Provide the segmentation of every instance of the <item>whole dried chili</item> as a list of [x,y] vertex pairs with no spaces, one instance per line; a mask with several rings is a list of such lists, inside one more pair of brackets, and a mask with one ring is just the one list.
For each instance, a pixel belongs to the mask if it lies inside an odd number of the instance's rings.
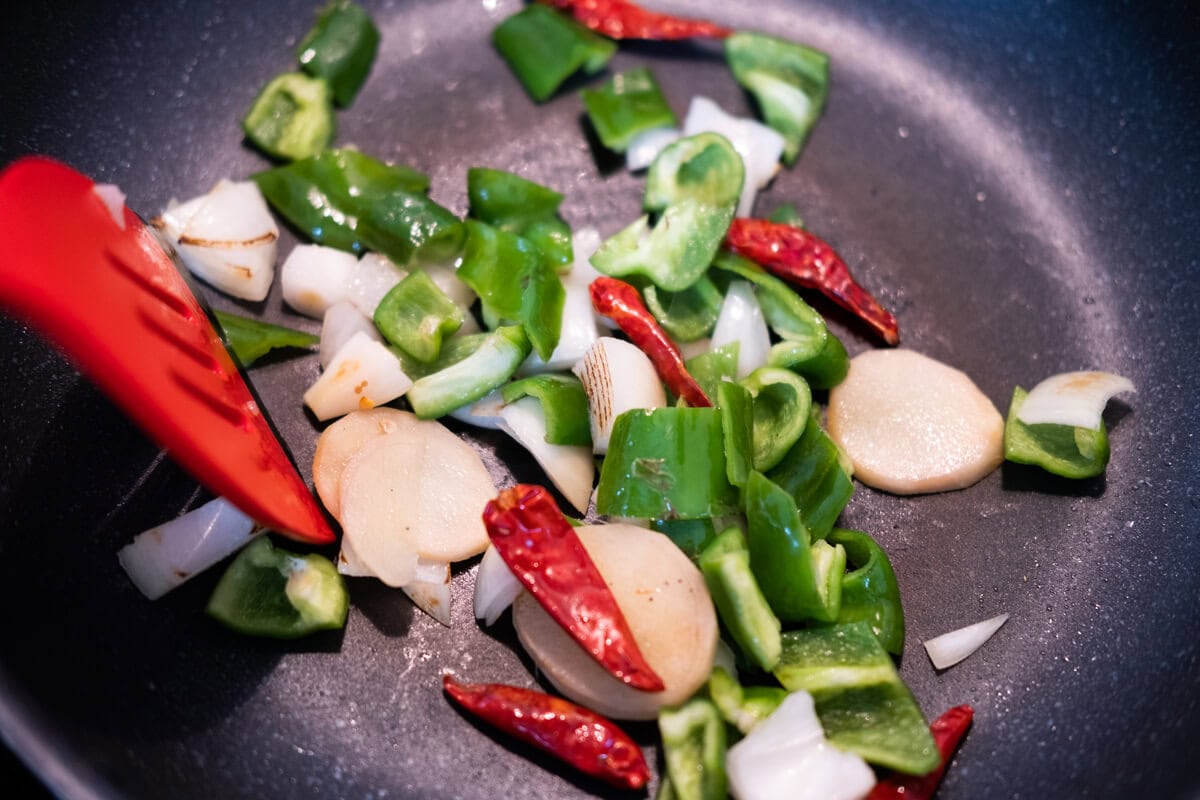
[[899,343],[898,325],[895,317],[852,277],[846,264],[830,245],[803,228],[757,219],[735,218],[725,238],[725,247],[758,263],[776,276],[803,287],[816,289],[867,323],[891,346]]
[[644,691],[662,691],[665,685],[641,653],[621,610],[602,576],[574,531],[547,490],[540,486],[519,484],[503,491],[484,508],[483,520],[492,544],[516,577],[542,606],[600,665],[629,686]]
[[917,776],[894,773],[879,781],[868,796],[866,800],[929,800],[936,790],[948,766],[952,756],[964,737],[973,720],[973,708],[968,705],[960,705],[952,708],[931,723],[930,730],[941,757],[939,765],[928,774]]
[[541,0],[541,2],[572,14],[580,23],[596,32],[614,39],[672,40],[698,38],[724,39],[733,34],[732,30],[705,20],[683,18],[651,11],[627,0]]
[[636,288],[625,282],[609,277],[599,277],[591,283],[590,292],[593,307],[597,312],[614,320],[625,334],[649,357],[659,375],[674,395],[683,399],[692,407],[711,407],[712,403],[686,368],[680,351],[645,306]]
[[444,691],[461,707],[479,718],[568,763],[585,773],[619,787],[635,790],[643,788],[649,780],[649,769],[641,750],[627,734],[606,718],[567,701],[534,690],[500,684],[459,684],[448,674],[443,676]]

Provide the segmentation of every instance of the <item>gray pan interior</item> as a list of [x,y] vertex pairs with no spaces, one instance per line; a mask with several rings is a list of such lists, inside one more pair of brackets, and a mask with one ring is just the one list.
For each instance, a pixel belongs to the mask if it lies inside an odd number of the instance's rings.
[[[799,163],[759,198],[759,212],[791,201],[899,317],[905,344],[967,371],[1003,411],[1012,389],[1059,371],[1099,367],[1131,376],[1139,390],[1107,411],[1114,457],[1104,479],[1069,483],[1011,464],[963,492],[903,499],[859,488],[844,520],[879,537],[902,581],[909,633],[901,671],[929,716],[963,701],[976,706],[976,723],[946,780],[940,797],[1190,797],[1200,786],[1200,642],[1195,329],[1200,320],[1196,11],[1193,4],[1099,4],[1088,2],[657,2],[655,8],[701,14],[803,40],[831,53],[834,77],[827,111]],[[575,797],[606,791],[474,725],[449,707],[439,691],[439,673],[452,668],[470,680],[530,683],[530,665],[516,649],[507,619],[491,631],[476,627],[469,613],[473,563],[456,571],[453,630],[418,614],[402,594],[355,580],[346,632],[288,645],[235,637],[201,616],[211,577],[151,605],[122,575],[113,552],[135,533],[198,502],[204,494],[48,347],[17,322],[0,318],[0,733],[62,797]],[[241,144],[238,120],[262,82],[292,65],[292,49],[311,21],[316,2],[22,3],[6,10],[0,33],[0,163],[30,152],[49,153],[124,189],[143,216],[266,163]],[[577,81],[544,107],[531,104],[488,43],[489,32],[513,1],[370,2],[385,44],[364,92],[340,120],[339,140],[429,171],[435,199],[463,212],[467,166],[510,168],[566,192],[565,218],[610,233],[637,214],[640,181],[595,154],[582,125]],[[624,47],[611,69],[650,64],[678,112],[698,92],[744,114],[750,107],[711,46]],[[316,356],[274,359],[251,372],[263,399],[306,475],[319,429],[302,410],[298,394],[317,374]],[[976,656],[939,675],[919,645],[928,637],[1006,611],[1012,619]],[[510,443],[485,434],[473,438],[501,479],[541,480],[539,470]],[[265,304],[242,309],[310,330],[317,326],[283,309],[277,287]],[[835,313],[831,323],[855,353],[874,345]],[[652,727],[632,726],[639,741],[653,743]]]

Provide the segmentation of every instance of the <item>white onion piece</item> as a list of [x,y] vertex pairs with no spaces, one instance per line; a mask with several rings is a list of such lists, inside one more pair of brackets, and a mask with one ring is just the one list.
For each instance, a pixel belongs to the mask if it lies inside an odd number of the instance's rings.
[[126,196],[116,184],[95,184],[92,191],[101,199],[114,221],[121,230],[126,229],[124,211]]
[[731,283],[726,293],[712,336],[711,349],[720,348],[732,342],[739,342],[737,366],[737,379],[742,379],[758,368],[766,365],[770,346],[770,334],[752,285],[747,281],[738,280]]
[[719,639],[717,645],[714,657],[713,668],[719,667],[723,668],[728,674],[736,680],[738,676],[738,672],[736,664],[736,656],[732,649],[723,639]]
[[521,374],[533,374],[552,371],[563,371],[571,368],[582,359],[598,337],[597,318],[593,309],[589,288],[591,279],[581,271],[574,270],[562,278],[565,293],[560,338],[548,360],[543,360],[533,351],[520,368]]
[[404,372],[396,355],[380,342],[372,340],[367,334],[360,332],[353,335],[334,357],[327,368],[318,379],[304,394],[304,402],[322,422],[354,411],[368,409],[385,404],[403,395],[412,385],[412,381]]
[[712,339],[706,337],[690,342],[678,342],[677,345],[681,354],[685,361],[713,350],[713,344]]
[[727,751],[726,764],[730,792],[736,800],[858,800],[867,796],[875,784],[875,774],[859,755],[842,751],[828,743],[815,710],[813,699],[806,691],[790,693],[773,713],[754,727],[747,736]]
[[663,149],[683,135],[678,129],[667,126],[646,130],[636,135],[630,142],[626,150],[626,165],[629,172],[647,169]]
[[347,287],[347,299],[357,307],[361,313],[372,319],[376,308],[389,291],[405,277],[407,273],[384,256],[374,253],[366,253],[358,262],[357,266],[351,273]]
[[620,414],[631,409],[650,409],[666,406],[666,394],[650,359],[636,345],[611,337],[599,337],[585,356],[572,370],[582,382],[587,395],[594,453],[602,454],[607,452],[613,424]]
[[222,180],[194,209],[173,241],[181,258],[190,271],[217,289],[238,298],[254,301],[265,300],[274,276],[278,229],[258,187],[253,181],[237,182]]
[[1058,374],[1041,381],[1029,392],[1017,414],[1018,419],[1027,424],[1057,424],[1098,430],[1102,422],[1102,413],[1109,400],[1118,393],[1136,391],[1130,379],[1112,373],[1097,371],[1082,371]]
[[737,210],[738,216],[750,216],[757,190],[765,187],[779,170],[779,161],[784,151],[785,141],[779,133],[756,120],[731,116],[710,99],[697,95],[691,102],[684,124],[684,136],[690,136],[706,132],[718,133],[726,138],[742,158],[745,169],[745,178]]
[[217,498],[172,520],[143,532],[118,552],[118,559],[133,582],[147,598],[154,600],[243,547],[259,532],[253,521],[225,499]]
[[489,627],[495,623],[506,609],[510,607],[523,590],[523,586],[494,547],[489,545],[483,556],[476,574],[473,600],[474,616]]
[[207,195],[202,195],[182,203],[173,199],[169,202],[166,210],[152,221],[153,225],[175,244],[187,223],[207,200]]
[[500,389],[496,389],[477,401],[473,404],[464,406],[449,412],[448,416],[463,422],[477,427],[494,430],[500,430],[502,422],[500,413],[505,404]]
[[[572,242],[574,259],[573,267],[564,280],[568,279],[573,283],[589,287],[594,280],[604,276],[590,263],[590,258],[599,248],[603,240],[597,229],[588,227],[574,233]],[[592,308],[591,316],[598,328],[614,331],[619,330],[619,326],[609,317],[598,314]]]
[[454,267],[446,264],[422,264],[420,268],[447,296],[450,300],[463,309],[469,309],[477,299],[477,295],[472,288],[458,278]]
[[417,563],[416,576],[413,581],[402,587],[406,595],[423,611],[442,625],[451,628],[451,571],[449,562],[440,562],[419,558]]
[[981,646],[1010,618],[1007,613],[938,636],[924,642],[924,646],[931,661],[937,670],[945,669],[965,659]]
[[313,318],[321,318],[328,308],[347,299],[348,283],[359,261],[354,255],[338,249],[316,245],[298,245],[291,251],[280,270],[280,281],[284,301],[294,310]]
[[327,369],[334,356],[355,334],[362,333],[374,341],[382,343],[382,337],[371,319],[365,316],[350,301],[343,301],[330,306],[325,310],[320,336],[319,362],[323,370]]
[[545,414],[540,400],[534,397],[524,397],[500,410],[501,429],[510,435],[528,451],[542,467],[551,481],[571,504],[580,512],[586,513],[595,475],[595,464],[591,448],[582,446],[552,444],[546,441],[547,427]]

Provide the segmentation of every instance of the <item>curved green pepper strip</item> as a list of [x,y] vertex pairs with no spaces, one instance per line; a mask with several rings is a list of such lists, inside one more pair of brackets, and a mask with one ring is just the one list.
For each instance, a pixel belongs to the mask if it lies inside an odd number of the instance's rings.
[[227,347],[234,355],[242,367],[248,367],[259,358],[274,349],[283,347],[310,348],[319,342],[319,336],[226,312],[214,311]]
[[327,147],[334,136],[336,125],[332,102],[334,94],[326,81],[299,73],[287,73],[274,77],[258,95],[242,122],[244,134],[254,145],[267,154],[279,159],[292,160],[314,156]]
[[760,265],[723,249],[716,256],[712,265],[720,271],[741,277],[752,282],[756,288],[756,295],[765,317],[772,330],[783,339],[793,343],[797,358],[817,357],[824,348],[828,333],[824,319],[813,309],[787,284],[766,272]]
[[579,379],[572,375],[558,374],[543,374],[525,378],[506,385],[500,390],[504,404],[510,404],[526,396],[537,397],[545,414],[547,431],[545,439],[549,444],[591,446],[591,440],[589,412],[586,394]]
[[868,622],[883,648],[897,656],[902,655],[905,632],[905,619],[897,580],[886,553],[869,535],[859,531],[836,528],[829,534],[827,541],[845,547],[848,566],[852,568],[842,579],[842,600],[837,622],[841,624],[862,621]]
[[737,362],[740,343],[736,341],[685,360],[685,366],[688,372],[701,387],[706,396],[720,406],[719,388],[723,382],[736,382]]
[[684,199],[691,199],[712,206],[725,206],[738,201],[745,175],[744,162],[727,139],[717,133],[702,133],[676,140],[661,151],[650,167],[647,175],[643,206],[649,212],[659,212]]
[[743,533],[736,527],[732,527],[719,534],[699,555],[698,562],[724,628],[728,631],[744,654],[760,669],[768,672],[775,667],[781,655],[781,623],[773,612],[756,581],[750,566],[750,555]]
[[360,210],[357,232],[368,248],[384,254],[399,265],[407,265],[414,257],[430,261],[447,261],[457,256],[463,245],[465,234],[464,223],[452,213],[423,194],[397,189],[378,198]]
[[438,418],[454,410],[479,399],[501,385],[513,375],[530,353],[530,342],[520,325],[503,327],[474,339],[477,348],[453,364],[418,379],[407,392],[406,397],[415,414],[422,419]]
[[709,696],[721,712],[727,723],[734,726],[744,735],[775,711],[788,694],[787,690],[777,686],[754,686],[744,687],[722,667],[714,667],[707,686]]
[[753,395],[753,463],[756,470],[764,473],[776,466],[801,437],[808,423],[812,402],[811,391],[804,379],[789,370],[772,367],[760,367],[740,382]]
[[379,32],[366,12],[358,5],[348,0],[333,0],[322,11],[315,25],[298,46],[297,57],[302,69],[308,74],[327,80],[332,88],[335,102],[342,108],[351,104],[368,75],[376,54],[380,38]]
[[725,771],[726,735],[724,719],[715,704],[699,695],[678,708],[663,709],[659,713],[658,724],[662,740],[664,760],[674,796],[680,800],[724,800],[727,796],[727,780]]
[[703,275],[691,286],[679,292],[671,292],[660,289],[652,284],[646,285],[642,292],[647,307],[676,343],[696,341],[711,334],[719,316],[723,301],[723,295],[709,277]]
[[760,473],[752,471],[743,492],[747,525],[747,539],[752,569],[762,591],[776,615],[782,620],[793,622],[813,620],[825,622],[835,622],[840,610],[842,579],[846,556],[844,548],[819,540],[814,543],[790,495]]
[[853,483],[842,465],[839,448],[821,427],[817,410],[813,409],[812,415],[801,437],[778,464],[766,476],[791,495],[812,536],[819,539],[827,536],[854,492]]
[[753,435],[754,431],[753,410],[753,397],[745,387],[729,381],[720,383],[717,389],[717,406],[720,411],[725,444],[726,466],[728,480],[734,487],[743,488],[753,468]]
[[1026,424],[1017,417],[1028,393],[1020,387],[1015,386],[1004,431],[1005,459],[1013,462],[1038,466],[1053,474],[1072,479],[1081,479],[1094,477],[1103,473],[1109,460],[1110,449],[1105,425],[1102,420],[1098,430],[1055,424]]
[[460,328],[464,320],[464,313],[425,272],[414,270],[389,291],[379,303],[373,316],[374,323],[386,340],[421,362],[428,363],[438,359],[444,337],[450,336]]
[[502,230],[519,235],[531,242],[541,255],[559,271],[570,268],[573,258],[570,227],[557,215],[563,196],[556,191],[506,171],[477,167],[468,169],[467,178],[470,216]]
[[791,369],[805,378],[811,388],[821,390],[833,388],[844,380],[849,370],[849,358],[842,341],[829,331],[824,345],[819,353],[812,355],[807,343],[798,343],[785,340],[770,348],[767,362],[769,366]]

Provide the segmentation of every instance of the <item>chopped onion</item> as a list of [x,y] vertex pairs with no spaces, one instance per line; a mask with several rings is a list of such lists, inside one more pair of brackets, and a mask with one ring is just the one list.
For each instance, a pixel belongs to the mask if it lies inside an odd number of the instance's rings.
[[280,281],[284,301],[294,310],[314,318],[321,318],[331,306],[347,299],[348,283],[358,264],[354,255],[334,248],[317,245],[297,245],[291,252],[280,269]]
[[489,545],[483,556],[476,574],[473,603],[475,619],[482,620],[485,626],[492,626],[508,607],[509,608],[523,590],[523,586],[513,574],[494,546]]
[[758,368],[766,365],[770,346],[770,335],[759,303],[756,298],[752,284],[739,280],[731,283],[727,291],[713,332],[711,347],[715,349],[733,342],[739,342],[737,367],[737,379],[742,379]]
[[412,381],[404,372],[396,355],[380,342],[372,340],[369,335],[361,332],[354,334],[337,353],[321,376],[304,394],[304,401],[321,422],[357,410],[369,409],[389,402],[403,395],[412,385]]
[[126,196],[116,184],[95,184],[92,191],[102,200],[117,226],[122,230],[126,228],[124,211]]
[[373,318],[375,310],[386,294],[408,274],[384,256],[374,253],[367,253],[359,260],[356,268],[352,271],[347,288],[347,297],[367,318]]
[[444,264],[422,264],[420,270],[426,273],[438,288],[444,292],[450,300],[463,309],[469,309],[477,299],[477,295],[472,288],[458,278],[454,267]]
[[938,669],[945,669],[965,659],[986,642],[1008,619],[1008,613],[997,616],[936,637],[923,643],[931,662]]
[[779,133],[756,120],[731,116],[710,99],[697,95],[692,101],[684,124],[684,135],[689,136],[706,132],[718,133],[726,138],[742,158],[745,169],[745,177],[737,211],[738,216],[751,216],[756,191],[765,187],[779,170],[779,162],[785,147],[785,141]]
[[243,547],[260,531],[252,520],[223,498],[217,498],[170,521],[142,533],[118,552],[118,559],[130,578],[145,596],[154,600]]
[[501,429],[502,419],[500,413],[505,404],[500,389],[495,389],[473,404],[463,406],[450,412],[448,416],[468,424],[487,429],[497,430]]
[[526,359],[520,370],[522,374],[529,374],[570,369],[582,359],[598,337],[597,318],[592,305],[589,288],[592,278],[581,270],[573,269],[571,273],[563,276],[562,281],[565,291],[560,338],[549,359],[543,361],[535,351]]
[[773,713],[754,727],[747,736],[728,750],[726,760],[730,792],[736,800],[855,800],[866,797],[875,784],[875,774],[862,758],[855,754],[842,751],[828,743],[816,713],[812,697],[805,690],[790,693]]
[[668,126],[646,130],[636,135],[630,142],[626,150],[626,166],[629,171],[638,171],[648,168],[663,149],[682,136],[678,129]]
[[599,337],[573,371],[582,382],[587,394],[594,454],[606,453],[615,419],[623,412],[633,409],[650,409],[666,406],[666,395],[652,362],[639,348],[628,342],[610,337]]
[[446,627],[451,627],[451,571],[449,562],[440,562],[418,557],[415,580],[402,587],[403,591],[421,610]]
[[382,337],[371,319],[365,316],[350,301],[343,301],[330,306],[325,312],[320,335],[319,363],[323,369],[327,369],[334,356],[354,335],[361,332],[374,341],[382,343]]
[[1097,371],[1082,371],[1058,374],[1043,380],[1029,392],[1017,414],[1018,419],[1027,424],[1058,424],[1097,430],[1101,427],[1103,410],[1111,397],[1119,393],[1136,391],[1130,379],[1112,373]]
[[534,397],[524,397],[500,409],[501,429],[513,437],[534,456],[552,482],[579,512],[586,512],[595,475],[595,465],[591,447],[553,444],[546,441],[547,428],[545,414],[540,400]]

